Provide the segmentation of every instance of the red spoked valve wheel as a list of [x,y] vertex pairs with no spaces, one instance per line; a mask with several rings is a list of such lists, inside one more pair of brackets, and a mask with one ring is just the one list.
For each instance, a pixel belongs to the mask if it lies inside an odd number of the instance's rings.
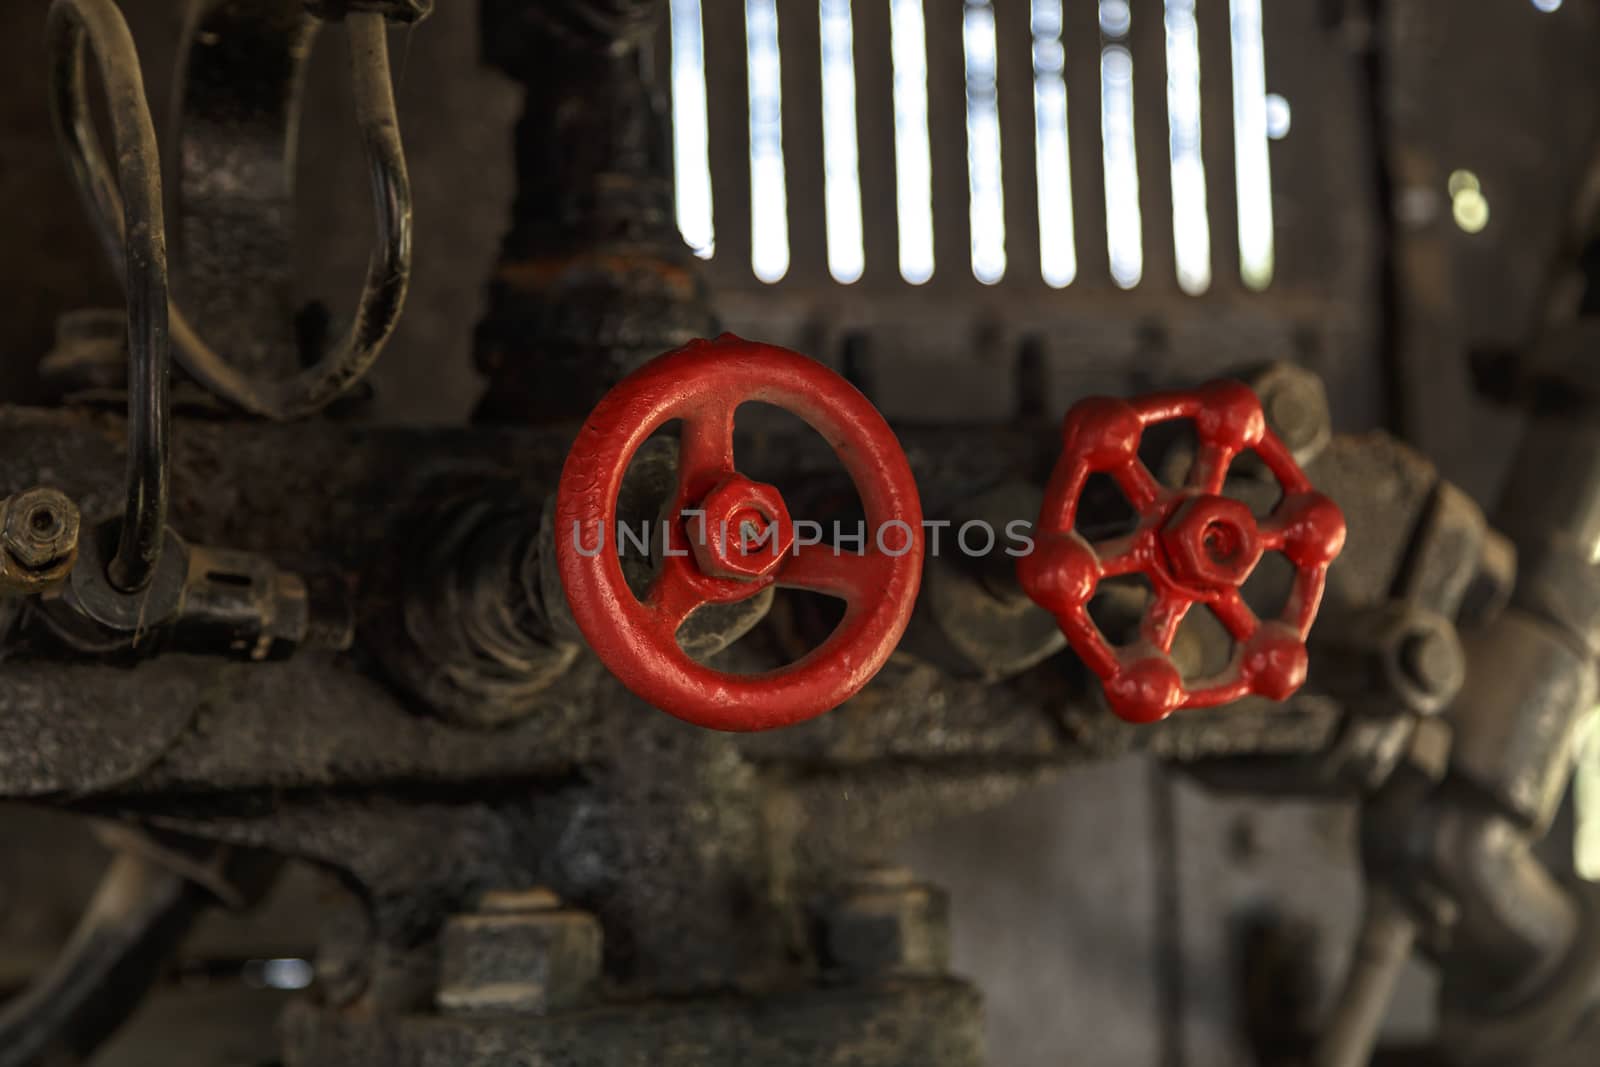
[[[569,606],[582,634],[603,663],[636,695],[680,719],[715,730],[756,731],[797,723],[836,707],[861,689],[884,665],[908,623],[919,586],[923,552],[922,514],[915,484],[898,441],[880,414],[860,392],[826,367],[793,351],[724,335],[714,341],[699,341],[655,359],[624,379],[591,411],[564,465],[556,505],[557,562]],[[829,543],[797,543],[794,524],[778,489],[741,476],[734,466],[733,426],[736,407],[751,400],[776,405],[802,418],[832,446],[855,484],[865,512],[865,553],[844,553]],[[741,601],[773,585],[825,593],[845,601],[845,615],[825,641],[793,664],[763,674],[743,675],[715,670],[689,657],[675,640],[678,627],[700,605]],[[657,575],[642,601],[627,586],[617,552],[617,497],[628,462],[653,430],[680,419],[679,472]]]
[[[1112,710],[1133,722],[1156,722],[1180,708],[1216,706],[1252,694],[1282,701],[1303,685],[1307,669],[1306,639],[1322,598],[1328,567],[1343,548],[1346,524],[1336,504],[1314,489],[1283,443],[1267,428],[1258,397],[1243,383],[1218,380],[1193,391],[1155,394],[1129,401],[1090,397],[1071,408],[1063,424],[1064,449],[1045,492],[1033,553],[1018,559],[1018,578],[1030,598],[1054,614],[1074,651],[1102,679]],[[1170,654],[1178,627],[1194,604],[1206,604],[1233,638],[1235,649],[1228,666],[1215,676],[1186,682]],[[1091,618],[1087,607],[1102,579],[1137,573],[1147,577],[1154,592],[1132,644],[1114,647]],[[1196,457],[1181,489],[1163,487],[1137,454],[1143,433],[1149,425],[1175,419],[1192,419],[1198,439]],[[1090,474],[1109,474],[1138,514],[1137,527],[1126,536],[1092,543],[1075,530],[1079,502]],[[1232,461],[1247,450],[1256,454],[1279,483],[1283,495],[1270,515],[1260,522],[1247,506],[1221,494]],[[1296,568],[1290,595],[1278,618],[1260,620],[1240,592],[1266,551],[1281,551]]]

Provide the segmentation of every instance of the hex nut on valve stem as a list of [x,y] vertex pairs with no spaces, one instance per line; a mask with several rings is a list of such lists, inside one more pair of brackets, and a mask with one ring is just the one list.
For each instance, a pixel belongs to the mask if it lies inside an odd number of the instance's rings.
[[15,494],[0,503],[4,516],[0,524],[0,591],[27,594],[46,590],[66,578],[77,558],[80,524],[79,511],[71,499],[54,488],[36,487]]

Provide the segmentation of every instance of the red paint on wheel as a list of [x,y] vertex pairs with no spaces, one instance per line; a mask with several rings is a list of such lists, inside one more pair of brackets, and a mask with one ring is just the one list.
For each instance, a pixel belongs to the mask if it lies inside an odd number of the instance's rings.
[[[923,554],[922,511],[912,476],[896,437],[871,403],[842,377],[796,352],[725,335],[713,341],[698,341],[651,361],[613,388],[589,414],[564,464],[556,505],[557,562],[572,615],[596,656],[636,695],[682,720],[719,730],[757,731],[798,723],[832,709],[859,691],[884,665],[908,624],[919,585]],[[776,405],[802,418],[830,444],[852,478],[864,507],[869,540],[865,554],[837,554],[828,544],[794,546],[787,510],[774,488],[744,480],[733,466],[734,409],[747,401]],[[758,675],[732,674],[699,664],[682,651],[674,635],[686,616],[703,604],[733,602],[752,596],[771,585],[825,593],[845,601],[845,616],[825,641],[794,664]],[[678,488],[670,510],[676,552],[667,557],[643,601],[629,591],[616,550],[616,500],[627,464],[650,433],[672,419],[681,420]],[[737,539],[688,536],[677,517],[701,506],[734,522],[770,520],[781,527],[779,561],[773,568],[743,554]],[[594,553],[597,532],[606,531],[605,547]],[[892,530],[880,547],[872,531]]]
[[[1336,504],[1313,488],[1282,442],[1266,427],[1258,397],[1243,383],[1219,380],[1192,391],[1149,395],[1132,401],[1095,397],[1076,404],[1063,422],[1063,453],[1051,477],[1039,521],[1036,551],[1018,560],[1018,579],[1032,600],[1053,613],[1076,653],[1102,679],[1112,710],[1130,722],[1156,722],[1180,708],[1215,706],[1252,694],[1283,701],[1304,683],[1307,667],[1305,641],[1320,606],[1328,567],[1343,548],[1346,524]],[[1228,667],[1213,677],[1185,683],[1170,655],[1179,624],[1194,604],[1206,604],[1232,636],[1236,649]],[[1102,578],[1142,573],[1155,591],[1134,643],[1114,648],[1089,615],[1088,604]],[[1074,529],[1080,498],[1091,473],[1110,475],[1138,513],[1138,523],[1131,535],[1092,544]],[[1138,456],[1139,442],[1148,426],[1173,419],[1192,420],[1198,439],[1196,458],[1182,489],[1162,487]],[[1281,551],[1296,566],[1292,592],[1279,618],[1261,621],[1242,598],[1241,589],[1266,551]],[[1245,506],[1221,494],[1232,461],[1247,450],[1257,454],[1284,491],[1273,513],[1260,523]]]

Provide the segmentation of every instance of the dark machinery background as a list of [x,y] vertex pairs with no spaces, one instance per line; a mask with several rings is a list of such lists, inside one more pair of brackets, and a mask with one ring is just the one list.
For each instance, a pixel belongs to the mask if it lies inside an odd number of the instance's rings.
[[[846,872],[830,900],[906,892],[895,870],[856,870],[862,842],[898,842],[872,860],[902,863],[949,893],[954,970],[984,990],[990,1063],[1188,1064],[1293,1063],[1317,1028],[1346,969],[1362,912],[1356,805],[1345,796],[1283,798],[1258,785],[1214,791],[1167,764],[1249,750],[1312,751],[1331,731],[1324,705],[1137,733],[1110,729],[1092,709],[992,712],[979,686],[946,686],[920,667],[897,662],[879,684],[900,694],[877,727],[831,719],[734,755],[658,724],[621,738],[622,714],[588,734],[580,715],[491,759],[430,732],[404,737],[352,786],[363,734],[327,735],[328,721],[248,714],[308,683],[300,675],[204,701],[198,740],[164,752],[153,735],[194,730],[158,713],[193,700],[180,673],[147,673],[148,693],[94,678],[88,705],[49,742],[85,755],[41,771],[27,794],[51,800],[112,796],[99,815],[154,811],[185,832],[220,813],[244,844],[292,839],[322,860],[409,824],[379,866],[441,837],[518,857],[466,885],[429,870],[414,881],[456,905],[497,877],[540,877],[618,904],[606,917],[608,968],[627,972],[639,1012],[677,1010],[702,975],[762,963],[764,945],[730,963],[693,940],[718,937],[719,923],[651,926],[682,909],[791,908],[684,892],[615,894],[615,880],[672,882],[674,857],[643,853],[625,830],[665,805],[724,843],[710,866],[735,871],[757,852],[752,824],[719,824],[693,790],[714,787],[732,805],[757,794],[743,776],[771,774],[782,783],[763,803],[799,806],[842,828],[811,842],[791,815],[765,813],[795,834],[795,854]],[[1006,169],[1010,274],[1000,286],[980,287],[967,273],[965,188],[936,187],[936,278],[914,290],[893,271],[891,193],[887,66],[858,65],[868,274],[848,288],[827,279],[821,209],[819,121],[806,111],[806,35],[784,40],[791,270],[773,287],[750,276],[747,233],[718,219],[718,255],[699,268],[724,326],[809,353],[849,375],[895,422],[959,423],[985,459],[977,475],[904,433],[947,498],[1010,467],[1038,471],[1040,450],[1010,430],[1093,392],[1123,394],[1287,359],[1322,376],[1336,431],[1388,430],[1428,458],[1353,459],[1329,478],[1395,486],[1367,515],[1330,489],[1376,535],[1346,567],[1351,588],[1385,587],[1445,481],[1494,502],[1519,435],[1517,367],[1569,312],[1585,207],[1596,199],[1600,5],[1572,0],[1547,13],[1526,2],[1310,1],[1267,5],[1267,85],[1294,103],[1294,128],[1271,148],[1278,259],[1271,287],[1251,292],[1237,278],[1227,151],[1227,95],[1205,97],[1216,278],[1203,298],[1176,289],[1160,165],[1144,167],[1146,281],[1131,292],[1112,287],[1096,240],[1099,161],[1093,135],[1074,139],[1081,257],[1078,281],[1057,293],[1032,277],[1026,166]],[[580,418],[596,398],[579,359],[538,361],[519,351],[517,247],[599,247],[602,237],[549,211],[569,173],[538,125],[564,95],[603,97],[604,64],[554,61],[509,3],[448,1],[417,27],[391,31],[396,93],[416,207],[416,260],[404,315],[362,399],[317,434],[199,418],[178,428],[177,507],[201,541],[267,550],[369,535],[350,500],[385,478],[363,449],[403,458],[535,456],[548,479],[566,446],[559,433],[509,445],[487,431],[419,430],[364,444],[370,426],[446,427],[532,409],[550,395]],[[48,125],[43,2],[0,9],[0,51],[8,77],[0,151],[0,342],[8,403],[54,403],[61,389],[37,371],[69,312],[122,304]],[[140,1014],[97,1064],[183,1063],[267,1063],[278,1054],[273,1021],[320,943],[337,945],[350,897],[334,880],[297,864],[253,917],[205,919]],[[297,177],[295,262],[303,293],[336,304],[366,263],[369,224],[340,33],[330,28],[311,61]],[[0,987],[17,988],[55,953],[101,876],[102,850],[75,817],[9,806],[0,825]],[[151,101],[162,114],[184,16],[177,0],[127,0]],[[98,424],[61,414],[48,461],[95,470],[86,489],[112,502],[119,468]],[[1416,965],[1402,979],[1389,1027],[1395,1042],[1424,1041],[1435,1026],[1431,970]],[[936,173],[965,167],[957,81],[929,81]],[[714,180],[744,164],[722,123],[745,72],[711,68]],[[1491,225],[1469,234],[1451,220],[1451,174],[1474,172],[1492,205]],[[1165,161],[1165,99],[1156,78],[1136,101],[1142,157]],[[45,479],[28,429],[6,424],[8,490]],[[1141,69],[1160,70],[1160,10],[1135,2],[1131,48]],[[999,98],[1028,92],[1027,45],[1000,54]],[[857,55],[886,44],[887,15],[856,4]],[[930,18],[929,63],[959,55],[959,29]],[[1200,0],[1202,56],[1226,46],[1226,18]],[[606,771],[589,799],[569,770],[611,745]],[[743,23],[713,2],[705,7],[708,52]],[[1064,41],[1099,37],[1094,12],[1068,1]],[[814,1005],[762,1025],[803,1029],[852,1008]],[[1553,868],[1570,865],[1570,810],[1545,841]],[[1021,40],[1027,5],[999,2],[1001,39]],[[530,779],[562,828],[515,810]],[[881,1020],[932,1009],[856,998]],[[657,77],[668,59],[664,32],[641,47]],[[937,947],[896,965],[943,975]],[[1008,152],[1031,136],[1009,111],[1001,119]],[[16,720],[0,725],[5,747],[37,743]],[[966,993],[940,986],[957,1036]],[[554,840],[569,852],[546,868],[526,855]],[[27,768],[0,757],[0,783],[28,782]],[[1076,109],[1097,99],[1095,80],[1067,88]],[[1072,111],[1073,130],[1096,130],[1097,113]],[[208,744],[217,729],[240,731],[237,746]],[[849,930],[852,904],[836,904],[830,921]],[[816,5],[778,3],[785,20]],[[122,744],[127,760],[89,757]]]

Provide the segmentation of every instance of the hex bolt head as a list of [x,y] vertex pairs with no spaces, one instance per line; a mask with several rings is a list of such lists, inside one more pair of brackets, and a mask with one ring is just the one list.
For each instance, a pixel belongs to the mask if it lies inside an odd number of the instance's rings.
[[77,553],[80,523],[79,511],[72,500],[56,489],[36,487],[14,494],[5,503],[5,518],[0,530],[0,543],[10,557],[23,567],[35,571],[47,570],[73,559]]
[[1185,585],[1201,589],[1220,589],[1242,585],[1261,558],[1263,551],[1254,517],[1246,505],[1228,498],[1205,495],[1191,498],[1178,507],[1161,527],[1160,539],[1175,578]]
[[736,473],[723,478],[704,497],[698,507],[701,513],[685,519],[685,530],[698,567],[707,576],[757,582],[779,570],[792,548],[795,536],[793,523],[783,498],[775,487],[755,482]]
[[823,914],[821,951],[825,962],[842,977],[857,980],[885,977],[936,976],[948,972],[950,953],[948,896],[941,888],[918,880],[902,868],[874,868],[845,884]]
[[584,1000],[601,974],[603,944],[601,927],[593,914],[564,907],[546,890],[526,892],[493,892],[485,894],[478,913],[455,916],[448,920],[440,936],[440,977],[435,1002],[440,1011],[452,1014],[514,1013],[544,1015],[571,1007]]
[[1449,662],[1442,651],[1442,642],[1434,639],[1437,635],[1421,633],[1410,636],[1404,640],[1399,650],[1401,663],[1412,680],[1429,691],[1439,688],[1439,680],[1448,668]]
[[1464,654],[1459,643],[1449,632],[1433,629],[1422,629],[1405,636],[1399,648],[1399,661],[1409,680],[1421,691],[1431,696],[1449,696],[1459,689],[1465,672]]

